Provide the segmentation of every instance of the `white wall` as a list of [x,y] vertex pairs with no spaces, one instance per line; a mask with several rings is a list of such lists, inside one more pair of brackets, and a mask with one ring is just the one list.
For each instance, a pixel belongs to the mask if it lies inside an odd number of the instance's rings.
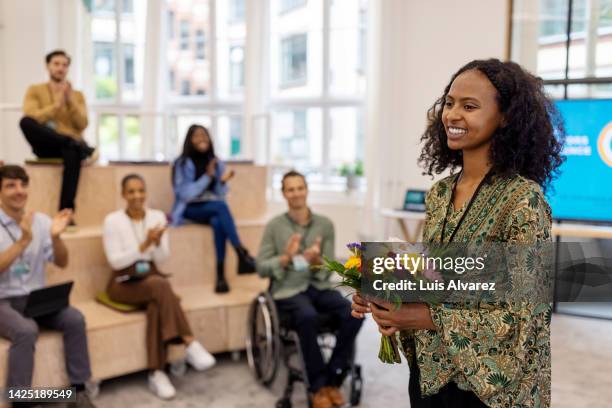
[[370,2],[372,9],[370,55],[368,86],[368,109],[366,174],[370,191],[366,205],[363,235],[378,240],[382,232],[382,221],[378,215],[381,207],[400,207],[406,187],[427,189],[433,182],[430,177],[421,176],[422,170],[416,163],[421,149],[419,141],[426,124],[426,112],[436,99],[440,97],[452,74],[471,59],[495,57],[503,59],[506,53],[507,0],[467,0],[460,2],[444,0],[412,1],[398,0],[387,0],[378,2]]
[[[18,109],[0,110],[0,159],[10,162],[20,162],[33,155],[18,126],[21,113],[20,109],[26,89],[31,84],[47,81],[44,57],[51,49],[62,48],[72,55],[74,61],[79,61],[82,36],[77,35],[77,29],[82,23],[79,12],[83,6],[81,0],[0,0],[0,105],[17,105]],[[79,64],[75,63],[72,68],[70,77],[77,88],[80,84],[82,76],[78,68]]]

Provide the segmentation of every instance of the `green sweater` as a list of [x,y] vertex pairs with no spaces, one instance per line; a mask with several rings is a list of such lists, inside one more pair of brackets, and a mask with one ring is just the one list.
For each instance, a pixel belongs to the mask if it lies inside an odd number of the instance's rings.
[[282,299],[291,297],[304,291],[311,285],[320,290],[333,288],[333,283],[329,281],[331,273],[323,269],[312,269],[306,272],[298,272],[291,263],[284,268],[280,264],[280,256],[284,253],[288,240],[293,234],[298,233],[302,235],[299,253],[313,244],[317,237],[321,237],[321,255],[329,258],[334,259],[334,228],[332,222],[326,217],[311,213],[311,221],[305,226],[300,226],[289,217],[288,212],[271,219],[266,226],[257,259],[257,271],[263,277],[270,277],[272,281],[271,293],[274,299]]

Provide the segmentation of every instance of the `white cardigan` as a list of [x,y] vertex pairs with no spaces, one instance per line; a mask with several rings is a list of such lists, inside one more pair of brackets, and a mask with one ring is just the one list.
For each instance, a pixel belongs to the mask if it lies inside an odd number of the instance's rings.
[[130,266],[137,262],[142,260],[149,261],[154,261],[157,265],[168,258],[170,254],[168,232],[166,231],[162,236],[159,246],[151,245],[145,252],[141,253],[139,248],[145,237],[148,230],[156,227],[165,226],[167,222],[165,214],[161,210],[146,209],[145,216],[143,220],[144,226],[142,233],[144,233],[144,237],[139,237],[138,228],[134,222],[128,217],[125,210],[119,210],[107,215],[104,222],[103,241],[104,249],[106,257],[113,270],[120,270]]

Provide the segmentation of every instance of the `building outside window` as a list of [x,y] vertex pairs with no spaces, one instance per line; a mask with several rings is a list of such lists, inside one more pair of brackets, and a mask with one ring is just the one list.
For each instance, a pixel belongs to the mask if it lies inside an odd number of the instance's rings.
[[202,60],[206,59],[205,46],[206,46],[205,39],[205,34],[204,30],[200,29],[199,28],[196,32],[196,59],[201,60]]
[[[609,86],[600,81],[596,84],[570,84],[566,86],[563,81],[585,78],[601,78],[612,77],[612,0],[542,0],[538,1],[514,0],[513,4],[512,43],[512,59],[527,67],[546,81],[548,90],[556,97],[599,97],[611,95]],[[571,9],[571,22],[569,17]]]
[[189,21],[181,20],[180,25],[180,49],[183,50],[188,50],[189,48],[190,36],[190,25]]
[[298,34],[282,40],[281,51],[281,57],[282,69],[281,67],[282,82],[284,86],[290,86],[294,84],[303,84],[307,79],[307,34]]
[[280,8],[280,12],[283,13],[289,12],[299,8],[305,6],[307,2],[307,0],[281,0]]

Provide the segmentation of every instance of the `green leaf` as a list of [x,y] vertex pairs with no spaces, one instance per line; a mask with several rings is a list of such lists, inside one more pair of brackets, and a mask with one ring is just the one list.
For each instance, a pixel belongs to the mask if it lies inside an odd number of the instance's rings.
[[501,373],[497,372],[496,373],[490,374],[487,378],[487,383],[494,386],[507,387],[511,382],[506,376]]
[[510,325],[511,325],[514,323],[514,319],[512,315],[510,313],[506,313],[503,317],[502,320],[505,324]]
[[470,343],[471,342],[469,338],[463,336],[453,331],[451,331],[450,336],[453,343],[456,348],[460,350],[463,350],[468,348]]

